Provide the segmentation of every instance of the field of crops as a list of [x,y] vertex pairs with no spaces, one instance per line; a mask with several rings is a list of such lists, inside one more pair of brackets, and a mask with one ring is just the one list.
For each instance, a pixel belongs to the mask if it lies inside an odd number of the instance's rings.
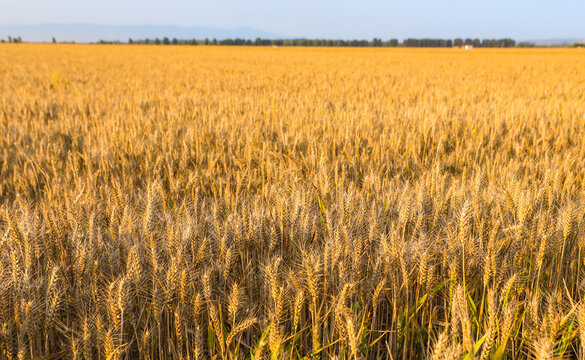
[[361,359],[584,358],[585,345],[585,50],[458,50],[186,47],[1,44],[0,49],[0,359]]

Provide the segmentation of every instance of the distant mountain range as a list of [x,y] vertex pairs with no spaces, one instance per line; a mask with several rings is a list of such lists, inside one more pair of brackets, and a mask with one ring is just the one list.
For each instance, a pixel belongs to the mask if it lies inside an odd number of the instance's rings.
[[265,39],[282,39],[287,37],[252,28],[244,27],[229,29],[202,27],[193,26],[189,27],[157,25],[108,25],[86,24],[49,24],[27,25],[0,25],[0,38],[5,39],[9,36],[22,38],[24,42],[50,42],[54,36],[57,41],[94,42],[101,40],[114,41],[118,40],[125,42],[130,38],[134,39],[155,38],[201,39],[207,38],[211,39],[215,38],[219,40],[230,38],[237,38],[254,39],[259,37]]

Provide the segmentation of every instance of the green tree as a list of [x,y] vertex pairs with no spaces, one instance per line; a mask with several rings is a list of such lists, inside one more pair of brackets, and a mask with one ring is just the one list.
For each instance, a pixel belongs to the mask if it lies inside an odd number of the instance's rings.
[[517,47],[530,48],[535,47],[535,44],[530,42],[521,42],[516,45]]
[[453,44],[454,46],[459,47],[463,46],[463,39],[459,38],[455,38],[457,39],[454,39]]

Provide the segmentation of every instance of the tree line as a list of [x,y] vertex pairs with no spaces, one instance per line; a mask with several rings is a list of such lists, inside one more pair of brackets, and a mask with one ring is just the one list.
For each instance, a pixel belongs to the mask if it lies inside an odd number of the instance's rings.
[[[517,45],[515,40],[509,38],[497,39],[474,39],[468,38],[444,39],[422,38],[423,39],[411,38],[405,39],[401,42],[397,39],[383,40],[379,38],[373,38],[372,40],[308,39],[266,39],[256,38],[255,40],[239,38],[218,40],[214,39],[211,40],[207,38],[203,40],[191,39],[188,40],[164,37],[165,38],[145,39],[137,40],[129,39],[128,44],[182,45],[217,45],[240,46],[309,46],[332,47],[461,47],[467,45],[475,47],[494,48],[498,48],[513,47]],[[100,43],[121,43],[119,42],[110,42],[101,40]],[[521,43],[525,46],[527,43]]]
[[5,43],[5,42],[12,43],[22,43],[22,38],[20,36],[16,37],[8,36],[8,38],[7,40],[3,39],[0,39],[0,42]]
[[[465,38],[447,39],[423,38],[409,38],[405,39],[401,42],[397,39],[383,40],[379,38],[374,38],[370,40],[297,39],[266,39],[256,38],[255,40],[239,38],[218,40],[206,38],[204,39],[181,39],[164,37],[162,38],[148,39],[150,38],[135,40],[129,37],[127,44],[173,45],[217,45],[240,46],[307,46],[330,47],[413,47],[444,48],[470,46],[481,48],[537,47],[534,43],[528,42],[517,42],[512,38],[492,39]],[[22,43],[23,41],[21,37],[8,36],[8,39],[0,39],[0,43]],[[124,44],[119,40],[112,41],[108,40],[99,40],[97,44]],[[585,43],[554,45],[553,47],[573,46],[574,47],[585,47]],[[57,40],[53,37],[51,43],[57,43]]]

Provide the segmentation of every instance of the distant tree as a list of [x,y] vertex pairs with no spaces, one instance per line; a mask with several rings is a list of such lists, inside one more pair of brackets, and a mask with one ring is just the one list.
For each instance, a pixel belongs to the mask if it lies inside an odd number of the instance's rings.
[[516,45],[518,47],[526,48],[530,48],[535,47],[535,44],[530,42],[521,42]]
[[12,43],[13,42],[12,37],[13,36],[8,36],[8,43]]
[[513,39],[505,38],[506,39],[501,39],[497,40],[496,45],[498,47],[513,47],[515,46],[515,42]]
[[[460,38],[453,39],[411,38],[406,39],[401,43],[396,39],[385,41],[379,38],[374,38],[370,41],[366,40],[314,39],[267,39],[257,38],[253,40],[241,38],[231,38],[219,40],[215,38],[211,41],[207,38],[201,42],[207,45],[238,46],[309,46],[342,47],[348,46],[355,47],[397,47],[395,46],[414,47],[441,48],[466,45],[472,45],[475,47],[512,47],[516,45],[514,39],[484,40],[468,38],[464,40]],[[163,40],[157,39],[154,40],[154,44],[195,45],[199,44],[196,39],[187,40],[171,39],[166,36]],[[147,44],[152,41],[148,39],[138,41],[129,39],[129,43]],[[120,42],[104,42],[102,43],[121,43]],[[13,42],[17,41],[11,38]]]
[[407,47],[411,47],[418,46],[418,42],[414,39],[409,38],[404,40],[403,41],[403,46]]
[[57,42],[55,37],[52,37],[52,42],[53,44],[57,43]]
[[132,38],[129,38],[128,40],[128,44],[134,44],[134,42]]

